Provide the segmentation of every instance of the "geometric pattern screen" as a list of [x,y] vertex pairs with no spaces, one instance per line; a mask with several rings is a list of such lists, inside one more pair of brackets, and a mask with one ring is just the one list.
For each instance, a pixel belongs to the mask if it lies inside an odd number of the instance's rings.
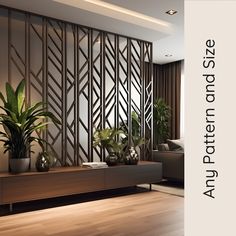
[[26,93],[27,103],[33,103],[40,101],[45,102],[47,109],[53,112],[61,122],[61,125],[49,125],[47,131],[39,135],[44,136],[52,145],[61,165],[78,165],[85,161],[95,161],[104,160],[105,154],[101,148],[92,146],[93,135],[95,128],[118,127],[123,123],[127,124],[130,136],[132,128],[131,114],[134,110],[140,118],[141,130],[141,135],[151,141],[148,146],[140,150],[141,159],[149,159],[152,147],[152,77],[150,72],[148,77],[145,69],[152,70],[152,43],[98,30],[33,14],[10,9],[0,6],[0,24],[2,38],[0,43],[4,49],[5,56],[1,60],[1,68],[0,75],[4,85],[7,80],[14,85],[25,77],[27,84]]

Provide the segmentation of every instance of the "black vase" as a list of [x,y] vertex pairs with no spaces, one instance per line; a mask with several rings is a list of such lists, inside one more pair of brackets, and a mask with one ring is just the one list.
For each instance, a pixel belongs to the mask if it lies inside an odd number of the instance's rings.
[[49,171],[50,166],[50,162],[48,156],[44,153],[40,153],[38,156],[35,164],[37,171],[41,172],[45,172]]
[[114,153],[110,153],[105,159],[106,162],[108,166],[112,166],[117,165],[119,160],[116,154]]
[[133,148],[135,147],[131,147],[129,150],[129,151],[126,156],[125,155],[124,161],[126,165],[137,165],[137,164],[139,160],[138,154],[137,153],[135,149]]

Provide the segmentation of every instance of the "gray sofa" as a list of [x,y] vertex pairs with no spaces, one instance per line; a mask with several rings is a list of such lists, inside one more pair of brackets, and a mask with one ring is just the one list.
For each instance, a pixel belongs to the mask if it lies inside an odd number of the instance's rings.
[[153,150],[153,161],[160,162],[162,163],[163,169],[163,178],[170,180],[179,181],[184,182],[184,149],[182,148],[169,150],[172,148],[169,148],[170,145],[165,144],[165,148],[161,148],[158,150]]

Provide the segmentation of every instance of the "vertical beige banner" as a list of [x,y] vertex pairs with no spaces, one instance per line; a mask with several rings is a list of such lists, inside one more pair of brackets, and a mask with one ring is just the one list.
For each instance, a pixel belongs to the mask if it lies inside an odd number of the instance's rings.
[[186,52],[185,63],[185,82],[186,108],[185,112],[186,150],[186,156],[185,177],[186,181],[185,214],[185,236],[208,236],[236,235],[235,217],[236,211],[236,187],[235,183],[236,175],[236,155],[235,151],[236,145],[236,26],[236,1],[185,1],[185,48]]

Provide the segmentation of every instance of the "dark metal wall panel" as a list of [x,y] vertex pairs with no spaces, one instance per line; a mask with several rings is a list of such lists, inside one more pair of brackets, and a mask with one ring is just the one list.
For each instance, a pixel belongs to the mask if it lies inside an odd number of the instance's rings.
[[104,63],[105,71],[105,125],[110,128],[112,127],[116,127],[116,116],[115,118],[116,112],[116,102],[117,96],[116,79],[115,74],[116,70],[115,66],[115,59],[116,55],[115,46],[115,36],[107,33],[105,36],[105,65]]
[[[142,125],[143,121],[142,116],[143,106],[142,99],[143,101],[142,90],[142,82],[143,84],[142,75],[142,59],[143,61],[142,54],[142,42],[139,40],[131,40],[130,47],[130,70],[131,72],[130,76],[131,86],[131,92],[130,90],[131,96],[131,102],[129,106],[131,105],[131,112],[135,112],[139,119],[140,123],[139,131],[142,136]],[[142,149],[140,151],[140,155],[142,159],[144,159]],[[132,122],[130,122],[130,126],[132,126]]]
[[[152,158],[152,154],[153,144],[152,139],[153,141],[153,121],[152,116],[153,94],[153,90],[152,69],[152,45],[147,43],[143,42],[143,72],[143,110],[144,114],[142,127],[142,131],[145,138],[150,140],[149,144],[145,146],[143,156],[145,160],[151,160]],[[149,68],[146,67],[144,62],[149,62],[148,66]],[[146,73],[148,72],[146,71],[147,69],[150,73]],[[144,76],[147,75],[148,74],[148,76]]]
[[[27,83],[27,87],[28,95],[26,94],[29,103],[34,104],[39,101],[43,101],[43,43],[43,22],[41,17],[32,16],[28,15],[27,20],[27,27],[26,36],[27,40],[26,43],[27,53],[26,53],[28,60],[28,65],[26,66],[27,70],[26,77],[28,77]],[[31,153],[31,157],[36,157],[40,149],[39,145],[34,145],[32,148],[35,154]],[[39,131],[37,134],[39,137],[43,137],[44,133]]]
[[41,17],[30,16],[29,21],[29,39],[30,37],[29,46],[29,71],[30,69],[29,76],[29,83],[30,89],[29,87],[30,95],[29,93],[30,99],[28,100],[32,103],[42,100],[43,96],[43,42],[43,22]]
[[[98,31],[94,30],[93,29],[92,36],[92,43],[91,41],[92,47],[91,46],[93,52],[91,56],[92,68],[91,67],[93,85],[92,88],[92,105],[91,109],[92,113],[92,123],[91,127],[93,131],[95,126],[97,128],[102,128],[102,47],[101,49],[102,41],[102,33]],[[98,161],[102,160],[102,150],[101,148],[97,146],[97,147],[92,149],[93,151],[93,157],[94,161]]]
[[46,73],[47,81],[47,104],[48,110],[54,113],[61,122],[61,125],[56,126],[52,125],[48,126],[47,135],[48,141],[53,145],[57,158],[61,159],[61,162],[64,166],[65,162],[65,156],[64,152],[65,146],[64,134],[65,130],[64,127],[65,125],[63,109],[65,108],[65,102],[64,87],[65,83],[63,79],[64,79],[63,50],[63,23],[53,20],[49,19],[47,22],[47,58],[47,75]]
[[129,102],[129,92],[128,87],[129,89],[128,82],[128,42],[127,38],[121,37],[119,37],[119,41],[118,58],[117,58],[119,74],[118,78],[119,88],[118,86],[119,92],[119,125],[125,125],[128,131],[128,125],[127,120],[128,122]]
[[26,76],[26,70],[27,72],[26,65],[26,21],[27,15],[20,12],[13,11],[9,11],[9,30],[8,28],[9,36],[9,63],[8,61],[9,67],[9,81],[14,85],[16,84],[23,79],[27,79]]
[[[21,79],[25,78],[27,82],[26,96],[29,103],[40,101],[45,102],[47,109],[53,112],[61,122],[61,125],[49,125],[48,129],[38,135],[44,137],[51,143],[59,161],[57,165],[78,165],[85,161],[95,161],[104,160],[105,154],[102,148],[92,146],[93,134],[96,128],[114,127],[119,128],[121,124],[126,124],[129,131],[129,142],[131,143],[131,133],[132,127],[131,114],[134,110],[139,117],[141,126],[141,135],[152,142],[152,76],[145,77],[145,62],[149,63],[151,71],[152,55],[152,44],[147,42],[85,27],[58,20],[6,8],[0,7],[1,15],[1,20],[5,22],[1,27],[6,27],[5,31],[1,28],[5,33],[7,40],[6,54],[8,55],[2,63],[8,66],[7,72],[8,79],[13,85],[18,83]],[[151,146],[140,150],[142,159],[149,159]],[[1,71],[1,76],[7,73]]]
[[79,146],[78,148],[79,152],[80,162],[84,161],[88,161],[90,159],[89,154],[89,112],[90,107],[89,106],[89,89],[90,91],[89,84],[89,29],[82,27],[81,26],[78,30],[78,85],[79,83],[78,90],[78,95],[77,93],[78,98],[79,108],[77,120],[79,127],[79,131],[78,135],[79,139]]
[[73,25],[67,24],[65,30],[66,28],[66,36],[65,34],[66,40],[65,51],[67,51],[65,61],[66,59],[66,84],[64,92],[66,97],[65,118],[66,122],[65,123],[66,131],[65,135],[66,151],[66,159],[69,165],[77,165],[76,146],[75,148],[76,142],[76,112],[76,91],[75,87],[76,73],[76,63],[75,59],[76,49],[75,51],[76,45],[75,41],[76,39],[76,29]]

